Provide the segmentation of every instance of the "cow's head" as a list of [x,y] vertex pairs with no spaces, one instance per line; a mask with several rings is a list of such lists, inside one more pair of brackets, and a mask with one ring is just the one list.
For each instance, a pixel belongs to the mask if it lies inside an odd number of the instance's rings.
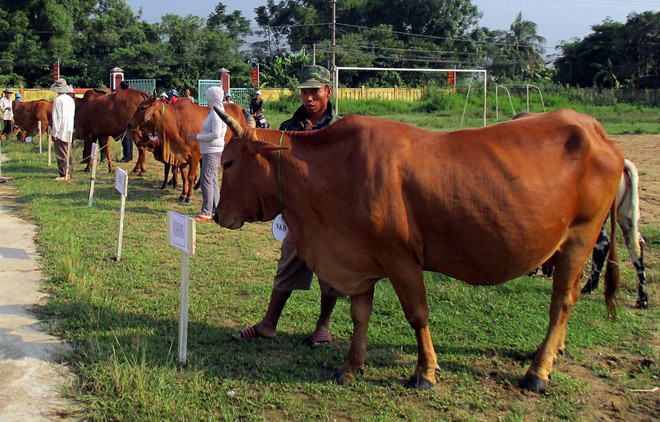
[[164,115],[163,111],[164,103],[157,100],[156,96],[146,97],[138,107],[132,118],[127,124],[126,131],[127,135],[131,137],[138,147],[142,147],[149,151],[153,151],[161,141],[159,137],[163,135],[160,133],[162,120]]
[[226,124],[233,135],[232,139],[226,143],[221,160],[223,170],[220,197],[220,201],[215,211],[214,221],[223,227],[234,229],[242,227],[245,222],[264,221],[272,220],[281,212],[280,195],[278,184],[278,161],[277,156],[274,152],[289,149],[259,139],[259,135],[264,138],[276,136],[279,140],[281,132],[264,130],[258,131],[251,127],[244,127],[233,117],[217,107],[213,107],[215,111]]

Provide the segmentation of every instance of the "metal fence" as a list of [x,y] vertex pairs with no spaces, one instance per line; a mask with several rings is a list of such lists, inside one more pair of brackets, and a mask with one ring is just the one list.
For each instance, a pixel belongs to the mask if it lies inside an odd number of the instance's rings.
[[255,89],[253,88],[230,88],[230,92],[233,102],[245,108],[248,108],[251,100],[254,95]]
[[217,86],[222,87],[222,80],[198,80],[198,100],[197,102],[199,105],[206,106],[208,105],[206,98],[206,92],[209,87]]
[[125,81],[129,83],[129,87],[136,90],[140,90],[150,94],[154,92],[156,88],[156,79],[126,79]]

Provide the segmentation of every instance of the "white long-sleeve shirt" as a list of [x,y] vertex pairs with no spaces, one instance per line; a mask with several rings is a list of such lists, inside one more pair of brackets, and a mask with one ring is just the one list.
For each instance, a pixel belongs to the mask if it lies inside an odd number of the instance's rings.
[[12,120],[13,118],[13,114],[12,101],[11,99],[6,97],[7,96],[3,96],[0,100],[0,109],[2,113],[2,120]]
[[53,102],[52,115],[52,119],[53,121],[51,134],[53,138],[56,138],[65,142],[71,142],[73,134],[75,110],[75,102],[73,98],[67,94],[59,94]]
[[214,105],[224,110],[222,102],[224,91],[219,87],[212,87],[207,90],[206,97],[208,104],[211,109],[202,125],[201,131],[197,136],[200,146],[200,151],[202,154],[222,152],[224,149],[224,139],[227,128],[225,124],[213,109]]

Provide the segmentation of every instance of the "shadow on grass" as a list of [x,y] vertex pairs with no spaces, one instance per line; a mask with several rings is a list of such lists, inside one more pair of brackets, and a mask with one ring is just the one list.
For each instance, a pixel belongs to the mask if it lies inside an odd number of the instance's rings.
[[[192,320],[188,326],[187,365],[181,368],[182,372],[201,373],[209,379],[235,380],[250,383],[263,383],[320,384],[332,382],[333,375],[342,363],[349,349],[349,341],[338,340],[324,348],[313,349],[305,343],[310,334],[297,334],[279,333],[275,339],[234,340],[231,336],[236,329]],[[178,319],[170,317],[155,318],[139,312],[125,312],[94,304],[87,300],[62,303],[51,303],[44,308],[44,315],[49,318],[66,315],[66,326],[61,328],[79,348],[74,348],[72,362],[85,365],[108,361],[113,355],[113,349],[117,350],[117,365],[143,363],[151,370],[161,368],[169,370],[177,366]],[[360,377],[361,381],[376,385],[403,384],[415,369],[417,346],[375,341],[368,344],[367,371],[374,370],[386,376]],[[482,369],[466,363],[477,357],[485,359],[502,358],[526,363],[532,352],[509,349],[484,350],[476,347],[457,345],[437,348],[440,367],[444,373],[469,374],[478,380],[488,375]],[[520,379],[514,376],[507,381],[516,386],[525,373],[521,370]],[[223,313],[223,309],[216,309],[216,313]],[[80,339],[78,333],[87,333]]]

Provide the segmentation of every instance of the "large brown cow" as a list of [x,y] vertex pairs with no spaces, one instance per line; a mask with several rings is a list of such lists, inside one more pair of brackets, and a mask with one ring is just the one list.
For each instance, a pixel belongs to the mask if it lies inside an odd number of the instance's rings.
[[142,101],[149,96],[145,92],[128,88],[129,89],[120,89],[110,94],[105,94],[92,90],[86,92],[82,99],[77,99],[76,103],[75,124],[75,137],[84,141],[84,156],[87,161],[85,171],[91,170],[91,162],[89,158],[92,143],[98,140],[102,151],[108,162],[108,168],[110,172],[114,172],[114,166],[110,157],[109,137],[117,138],[125,132],[126,124],[131,118]]
[[[142,102],[127,126],[127,132],[134,139],[138,146],[152,152],[155,159],[165,164],[165,175],[162,188],[166,185],[168,169],[170,165],[178,167],[181,171],[183,182],[183,190],[179,200],[185,203],[190,203],[193,199],[195,177],[201,156],[198,142],[186,142],[189,136],[200,132],[204,120],[210,111],[209,107],[197,105],[185,98],[179,100],[176,104],[170,105],[157,100],[154,95]],[[254,120],[248,121],[242,107],[236,104],[225,104],[226,111],[242,124],[254,126]],[[226,132],[226,142],[231,138],[231,132]]]
[[[235,134],[224,150],[222,158],[223,177],[220,200],[213,219],[225,228],[238,229],[247,221],[267,221],[282,213],[301,257],[318,276],[339,291],[350,296],[354,331],[348,355],[335,376],[339,383],[351,382],[365,365],[367,332],[376,281],[388,276],[398,296],[407,319],[415,331],[418,344],[418,364],[407,385],[423,389],[434,387],[437,360],[430,333],[423,270],[437,271],[475,285],[495,285],[522,275],[552,258],[555,267],[548,331],[523,382],[523,387],[536,392],[546,389],[557,353],[564,351],[569,315],[580,294],[579,277],[608,213],[617,214],[613,205],[624,163],[622,151],[594,118],[566,109],[482,128],[445,133],[430,132],[401,123],[363,116],[348,116],[328,127],[314,132],[286,132],[243,128],[216,109]],[[612,317],[615,312],[615,292],[618,285],[617,256],[613,247],[610,253],[606,275],[606,304]]]
[[40,100],[25,102],[19,102],[14,100],[12,104],[14,115],[14,125],[19,128],[22,137],[29,136],[33,136],[38,134],[38,122],[41,122],[42,134],[45,134],[48,126],[52,125],[52,101]]

